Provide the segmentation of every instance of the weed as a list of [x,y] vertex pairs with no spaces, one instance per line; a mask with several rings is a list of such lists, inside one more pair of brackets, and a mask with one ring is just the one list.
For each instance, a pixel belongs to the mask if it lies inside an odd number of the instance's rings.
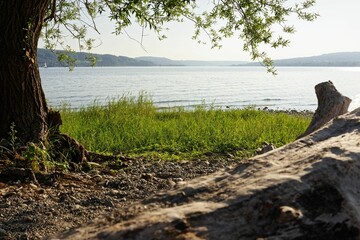
[[34,171],[42,171],[46,172],[54,168],[55,164],[47,150],[43,144],[37,145],[33,143],[28,143],[25,150],[22,155]]

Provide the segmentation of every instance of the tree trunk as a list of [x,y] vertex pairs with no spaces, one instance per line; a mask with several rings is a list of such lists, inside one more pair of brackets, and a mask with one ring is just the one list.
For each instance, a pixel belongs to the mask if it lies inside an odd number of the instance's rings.
[[310,124],[305,132],[300,136],[298,138],[305,136],[313,132],[321,127],[334,118],[338,116],[346,113],[351,102],[351,99],[339,93],[331,81],[327,81],[329,82],[324,82],[316,85],[315,90],[318,101],[318,108],[317,108]]
[[0,31],[2,35],[0,39],[0,139],[9,138],[10,127],[13,123],[17,133],[17,137],[24,143],[31,141],[41,141],[45,139],[48,131],[47,116],[48,110],[44,94],[41,83],[37,60],[37,46],[44,18],[51,0],[2,0],[0,3],[1,14],[0,15]]

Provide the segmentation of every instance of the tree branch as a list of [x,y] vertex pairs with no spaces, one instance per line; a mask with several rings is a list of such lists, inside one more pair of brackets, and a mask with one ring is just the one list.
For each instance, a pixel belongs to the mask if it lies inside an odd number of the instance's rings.
[[55,18],[56,6],[56,0],[53,0],[52,3],[51,8],[51,12],[49,16],[44,19],[44,22],[46,22]]

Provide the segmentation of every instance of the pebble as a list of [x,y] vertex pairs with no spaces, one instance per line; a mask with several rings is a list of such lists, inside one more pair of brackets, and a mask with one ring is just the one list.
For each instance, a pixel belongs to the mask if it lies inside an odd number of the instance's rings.
[[93,180],[97,182],[101,182],[99,181],[103,180],[103,177],[99,174],[97,174],[93,176]]
[[143,175],[142,173],[142,178],[148,181],[152,180],[154,177],[151,173],[144,173]]
[[23,221],[28,222],[32,222],[33,221],[33,217],[29,216],[25,216],[23,219]]
[[82,202],[80,200],[73,196],[69,196],[70,200],[71,199],[76,203]]
[[44,213],[46,214],[45,215],[48,217],[52,217],[53,215],[53,213],[49,211]]
[[176,182],[180,182],[185,181],[181,178],[174,178],[172,179]]
[[38,186],[32,183],[29,184],[30,188],[31,188],[35,190],[38,189]]
[[37,193],[40,194],[44,194],[45,193],[45,189],[41,188],[39,189],[38,189]]
[[229,153],[228,153],[225,155],[229,158],[235,158],[235,156],[233,154]]
[[99,175],[100,173],[100,171],[98,170],[94,170],[96,169],[92,170],[88,173],[91,175]]
[[278,221],[281,223],[285,223],[297,220],[298,219],[303,217],[303,215],[300,209],[297,209],[293,207],[289,206],[280,206],[279,210],[279,214]]
[[41,197],[44,199],[46,199],[50,196],[46,194],[42,194]]
[[114,189],[111,189],[110,192],[111,194],[115,195],[119,193],[119,191]]
[[76,204],[72,207],[77,210],[82,208],[82,206],[78,204]]
[[28,205],[24,203],[23,203],[20,205],[22,208],[26,208]]
[[141,186],[148,184],[146,183],[151,182],[149,180],[141,179],[140,180],[140,186],[138,186],[142,189],[144,188]]
[[101,180],[103,181],[99,181],[98,180],[97,185],[102,186],[108,186],[109,182],[109,180]]
[[173,180],[169,179],[167,181],[167,185],[171,187],[171,188],[175,187],[176,184]]
[[181,187],[186,185],[186,181],[180,181],[176,183],[176,186]]

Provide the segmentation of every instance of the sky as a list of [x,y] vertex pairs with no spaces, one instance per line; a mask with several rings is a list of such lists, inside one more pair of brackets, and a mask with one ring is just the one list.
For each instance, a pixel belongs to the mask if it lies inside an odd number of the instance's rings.
[[[166,57],[175,60],[221,60],[244,61],[250,60],[249,54],[242,50],[242,41],[236,37],[222,41],[222,49],[211,49],[210,44],[205,45],[199,44],[191,38],[193,34],[193,26],[190,22],[180,23],[170,23],[165,25],[171,30],[165,32],[167,39],[161,41],[149,30],[145,30],[143,40],[143,47],[136,40],[141,40],[142,29],[135,25],[126,30],[130,36],[125,34],[119,35],[112,34],[115,25],[104,16],[97,19],[97,24],[101,34],[97,34],[91,35],[99,45],[91,51],[95,53],[119,55],[131,57],[148,56]],[[293,17],[289,19],[288,25],[294,25],[296,29],[296,33],[287,36],[291,43],[289,47],[274,50],[269,48],[265,49],[271,58],[278,59],[312,56],[335,52],[360,51],[360,0],[317,0],[317,5],[310,10],[320,14],[319,18],[313,22],[307,22],[299,20]],[[291,0],[288,2],[302,2],[295,0]]]

